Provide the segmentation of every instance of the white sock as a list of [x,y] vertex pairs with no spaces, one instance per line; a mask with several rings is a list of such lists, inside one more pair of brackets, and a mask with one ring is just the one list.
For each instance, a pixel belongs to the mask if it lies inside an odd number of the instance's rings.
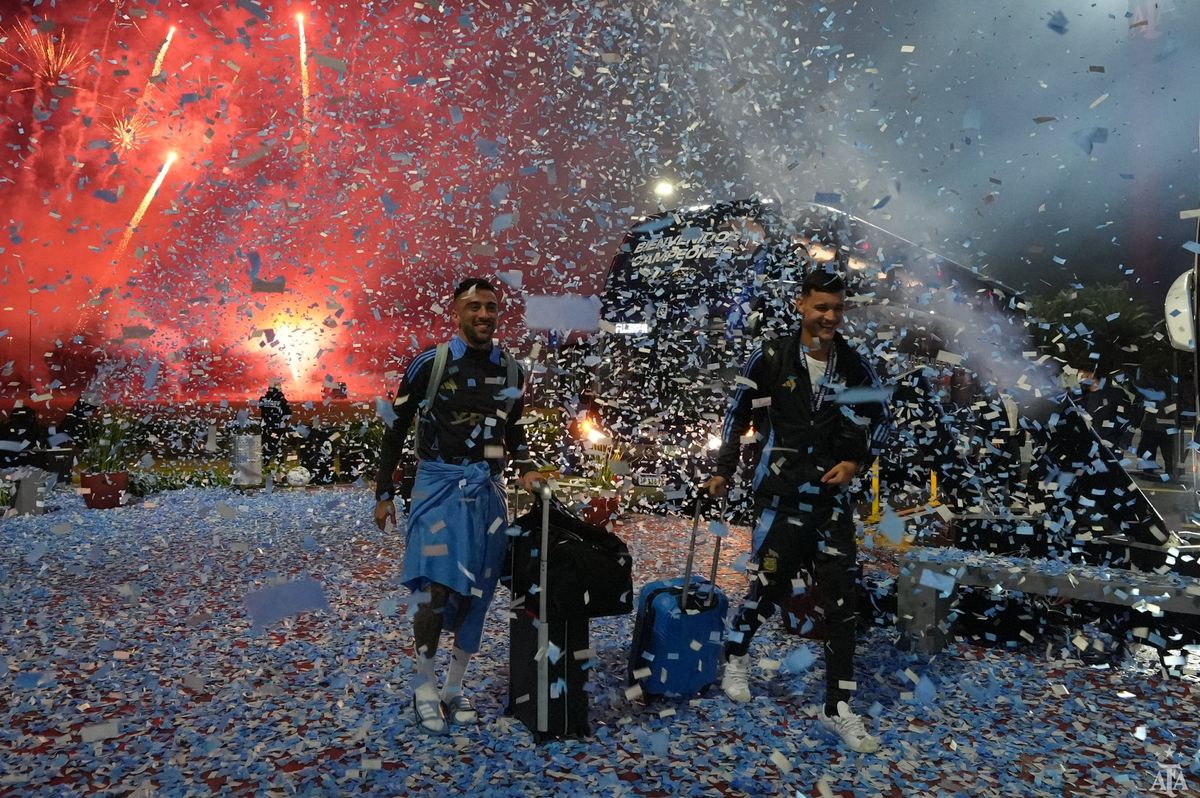
[[415,676],[413,684],[415,694],[419,701],[435,701],[439,700],[437,688],[437,682],[435,670],[435,658],[416,653],[414,657],[414,668]]
[[441,693],[442,700],[446,701],[455,696],[461,694],[466,671],[470,661],[472,654],[455,647],[452,653],[450,665],[446,680]]

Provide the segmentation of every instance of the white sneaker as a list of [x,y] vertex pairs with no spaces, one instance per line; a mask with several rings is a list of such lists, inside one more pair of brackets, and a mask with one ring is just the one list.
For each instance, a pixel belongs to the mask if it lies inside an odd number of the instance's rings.
[[834,716],[826,715],[823,706],[818,713],[818,720],[822,727],[833,734],[838,735],[846,746],[859,753],[871,753],[877,751],[879,747],[879,740],[866,731],[862,718],[852,712],[846,702],[842,701],[837,704],[838,715]]
[[724,693],[733,701],[743,703],[751,701],[752,697],[749,688],[750,667],[748,654],[740,656],[730,656],[725,665],[721,686]]

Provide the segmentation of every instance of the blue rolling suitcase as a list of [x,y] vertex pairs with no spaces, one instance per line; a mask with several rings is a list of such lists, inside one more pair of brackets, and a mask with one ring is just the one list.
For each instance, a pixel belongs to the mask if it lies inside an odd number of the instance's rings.
[[701,500],[697,497],[684,576],[645,584],[639,595],[628,673],[628,684],[640,684],[644,697],[673,696],[688,697],[699,693],[717,681],[723,646],[728,603],[725,595],[715,584],[722,538],[716,540],[709,580],[693,577],[694,558],[701,512]]

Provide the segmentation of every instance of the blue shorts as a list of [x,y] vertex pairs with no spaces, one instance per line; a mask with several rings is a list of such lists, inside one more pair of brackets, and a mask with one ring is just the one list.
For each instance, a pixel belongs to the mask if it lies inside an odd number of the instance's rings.
[[[456,630],[458,647],[469,653],[477,652],[482,636],[483,622],[495,591],[507,546],[507,502],[501,479],[492,475],[486,461],[463,466],[423,460],[418,467],[412,494],[412,508],[407,522],[405,555],[400,582],[415,592],[426,589],[431,582],[443,585],[461,597],[472,599]],[[446,609],[446,618],[458,617],[456,599]]]

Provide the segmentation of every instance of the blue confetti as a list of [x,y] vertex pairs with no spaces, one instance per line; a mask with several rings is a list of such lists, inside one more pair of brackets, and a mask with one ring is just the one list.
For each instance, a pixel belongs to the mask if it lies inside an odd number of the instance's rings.
[[1108,139],[1108,129],[1101,127],[1093,127],[1074,132],[1072,135],[1072,141],[1083,150],[1086,154],[1091,155],[1095,144],[1106,143]]
[[245,254],[249,264],[249,276],[253,279],[257,279],[260,273],[262,265],[261,261],[261,257],[257,251],[252,250]]
[[245,10],[264,21],[269,21],[270,18],[268,12],[255,0],[237,0],[236,6]]
[[670,737],[665,731],[663,732],[656,732],[648,735],[645,741],[645,745],[649,752],[657,756],[664,757],[668,756],[669,752]]
[[954,591],[955,585],[955,581],[953,577],[947,574],[939,573],[928,568],[922,568],[918,581],[920,585],[938,590],[942,597],[949,597]]
[[161,367],[161,363],[155,360],[145,372],[143,380],[143,387],[145,391],[149,392],[154,390],[156,386]]
[[936,696],[936,689],[934,683],[930,680],[928,676],[922,675],[919,680],[915,688],[913,693],[915,701],[921,705],[932,705]]
[[793,674],[803,673],[809,669],[816,659],[816,656],[809,647],[801,647],[794,650],[785,657],[783,661],[783,667],[786,672]]
[[14,680],[14,686],[18,689],[31,689],[41,685],[46,674],[38,672],[26,672],[18,675]]
[[[938,755],[913,760],[913,770],[887,770],[888,760],[846,756],[796,709],[818,699],[824,674],[820,643],[799,641],[776,623],[765,624],[756,636],[753,656],[779,657],[786,680],[752,679],[755,702],[735,705],[714,688],[705,699],[644,707],[624,695],[631,617],[596,619],[590,623],[589,711],[595,737],[540,745],[503,715],[506,699],[509,602],[502,597],[489,612],[484,648],[466,677],[481,714],[478,727],[445,739],[416,733],[407,699],[413,676],[406,645],[410,628],[401,611],[429,596],[394,594],[402,541],[374,528],[371,490],[336,490],[239,493],[225,489],[172,491],[116,512],[87,512],[71,490],[54,493],[54,513],[6,519],[0,527],[1,616],[11,620],[0,668],[0,687],[10,698],[4,710],[6,783],[22,795],[91,790],[114,790],[144,767],[153,767],[154,790],[168,795],[206,792],[206,779],[226,779],[248,792],[271,792],[284,765],[291,791],[304,794],[598,795],[627,793],[632,782],[678,796],[706,793],[718,782],[749,797],[805,794],[825,774],[834,794],[874,794],[881,779],[893,779],[898,794],[923,794],[946,777],[985,771],[994,783],[961,787],[962,794],[1026,794],[1041,774],[1066,768],[1078,789],[1104,795],[1130,768],[1111,756],[1115,746],[1144,755],[1123,730],[1146,724],[1150,736],[1184,746],[1173,758],[1191,778],[1199,726],[1182,680],[1162,680],[1156,663],[1134,662],[1085,676],[1023,652],[953,647],[931,661],[894,648],[892,628],[863,631],[857,655],[860,679],[854,701],[887,748],[913,744]],[[286,566],[320,557],[338,616],[273,625],[270,635],[248,639],[240,602],[247,579],[307,579]],[[638,582],[674,573],[690,520],[625,514],[618,529],[634,550]],[[749,529],[731,525],[720,580],[727,590],[745,585],[728,562],[749,546]],[[158,733],[124,735],[119,742],[80,743],[78,731],[120,719],[120,730],[158,728]],[[1043,697],[1051,670],[1082,702],[1058,711]],[[349,756],[327,756],[316,719],[336,717],[338,746],[359,745]],[[926,671],[899,689],[913,689],[913,704],[897,707],[895,673]],[[54,569],[29,568],[23,558],[41,542]],[[794,765],[789,775],[763,769],[774,750]],[[48,752],[30,750],[35,738],[70,729]],[[61,700],[55,676],[92,705]],[[142,601],[113,596],[115,584],[140,588]],[[939,556],[953,563],[978,555],[948,549]],[[238,508],[233,519],[216,512],[219,503]],[[188,751],[187,758],[163,758],[172,746]],[[560,695],[566,683],[555,678],[550,689]],[[1115,697],[1127,685],[1139,698]],[[1146,641],[1171,644],[1164,636],[1151,634]],[[881,563],[866,557],[867,574]],[[726,747],[736,738],[735,763]]]
[[375,406],[376,416],[379,418],[390,428],[397,418],[395,410],[391,402],[381,397],[377,397],[375,401]]
[[502,182],[495,186],[489,193],[489,200],[493,206],[499,206],[508,196],[510,188],[508,183]]
[[906,525],[904,520],[895,513],[892,509],[888,508],[885,512],[877,527],[878,531],[894,544],[899,544],[903,541],[906,530]]
[[245,597],[246,608],[256,629],[262,629],[286,617],[308,611],[330,609],[321,584],[309,577],[300,579],[250,592]]

